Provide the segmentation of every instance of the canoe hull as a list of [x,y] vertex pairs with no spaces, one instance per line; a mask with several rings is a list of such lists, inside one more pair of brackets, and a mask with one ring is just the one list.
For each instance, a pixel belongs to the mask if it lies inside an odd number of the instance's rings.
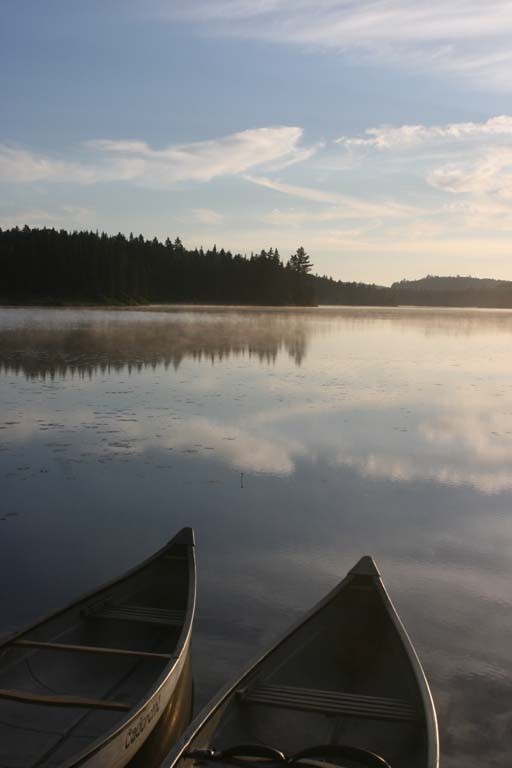
[[236,681],[219,693],[198,716],[164,761],[161,768],[190,768],[196,763],[186,756],[190,750],[209,748],[222,750],[240,744],[264,744],[292,755],[306,748],[326,744],[351,746],[380,754],[394,768],[439,768],[437,722],[430,690],[416,653],[394,608],[371,558],[363,558],[346,578]]

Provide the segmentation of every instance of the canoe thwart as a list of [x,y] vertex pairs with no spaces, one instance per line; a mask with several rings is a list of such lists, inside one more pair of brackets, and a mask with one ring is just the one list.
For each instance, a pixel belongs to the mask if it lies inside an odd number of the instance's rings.
[[12,645],[28,648],[86,653],[103,654],[107,654],[119,656],[127,656],[131,657],[155,659],[168,661],[174,658],[173,654],[144,651],[140,651],[128,649],[121,649],[106,647],[59,643],[21,639],[13,641]]
[[35,694],[31,692],[7,689],[0,689],[0,699],[8,699],[28,704],[45,705],[65,707],[95,709],[113,710],[118,711],[129,711],[133,706],[123,702],[99,699],[94,699],[64,695],[49,695]]
[[419,718],[415,708],[405,701],[397,699],[298,687],[290,686],[258,685],[251,689],[241,689],[239,693],[244,701],[256,704],[306,711],[316,712],[331,715],[341,715],[349,717],[383,720],[415,721]]

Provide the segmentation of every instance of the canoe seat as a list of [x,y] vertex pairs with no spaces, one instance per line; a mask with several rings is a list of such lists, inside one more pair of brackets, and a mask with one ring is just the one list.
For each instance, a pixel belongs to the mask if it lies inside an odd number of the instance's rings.
[[104,604],[97,608],[90,609],[87,613],[88,618],[103,619],[124,620],[128,621],[169,626],[179,626],[183,625],[185,618],[185,611],[179,610],[162,609],[153,607],[129,604],[130,603],[120,603],[118,604]]
[[413,706],[404,700],[325,690],[276,685],[258,685],[251,689],[242,689],[237,692],[244,701],[252,703],[304,711],[308,711],[331,715],[342,715],[350,717],[378,720],[389,720],[412,721],[418,720],[418,714]]

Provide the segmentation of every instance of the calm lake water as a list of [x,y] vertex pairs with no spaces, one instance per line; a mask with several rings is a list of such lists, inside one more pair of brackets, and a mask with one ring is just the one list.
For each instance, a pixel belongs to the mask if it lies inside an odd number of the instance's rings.
[[363,554],[373,554],[425,668],[438,710],[444,768],[489,768],[508,765],[512,748],[512,313],[506,311],[351,308],[291,310],[180,307],[131,310],[0,309],[0,603],[0,633],[10,631],[111,578],[156,550],[183,525],[195,526],[198,558],[198,607],[192,658],[198,707],[283,629],[329,590]]

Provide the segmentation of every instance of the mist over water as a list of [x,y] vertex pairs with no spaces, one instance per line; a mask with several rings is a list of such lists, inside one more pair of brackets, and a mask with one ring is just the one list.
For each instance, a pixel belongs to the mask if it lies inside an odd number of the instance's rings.
[[138,310],[0,309],[0,565],[2,581],[0,633],[25,624],[140,561],[184,525],[194,525],[198,547],[198,609],[194,640],[193,665],[197,707],[283,629],[332,587],[362,554],[373,554],[425,668],[439,713],[443,767],[450,768],[506,765],[512,728],[512,311],[350,308],[293,310],[173,307]]

